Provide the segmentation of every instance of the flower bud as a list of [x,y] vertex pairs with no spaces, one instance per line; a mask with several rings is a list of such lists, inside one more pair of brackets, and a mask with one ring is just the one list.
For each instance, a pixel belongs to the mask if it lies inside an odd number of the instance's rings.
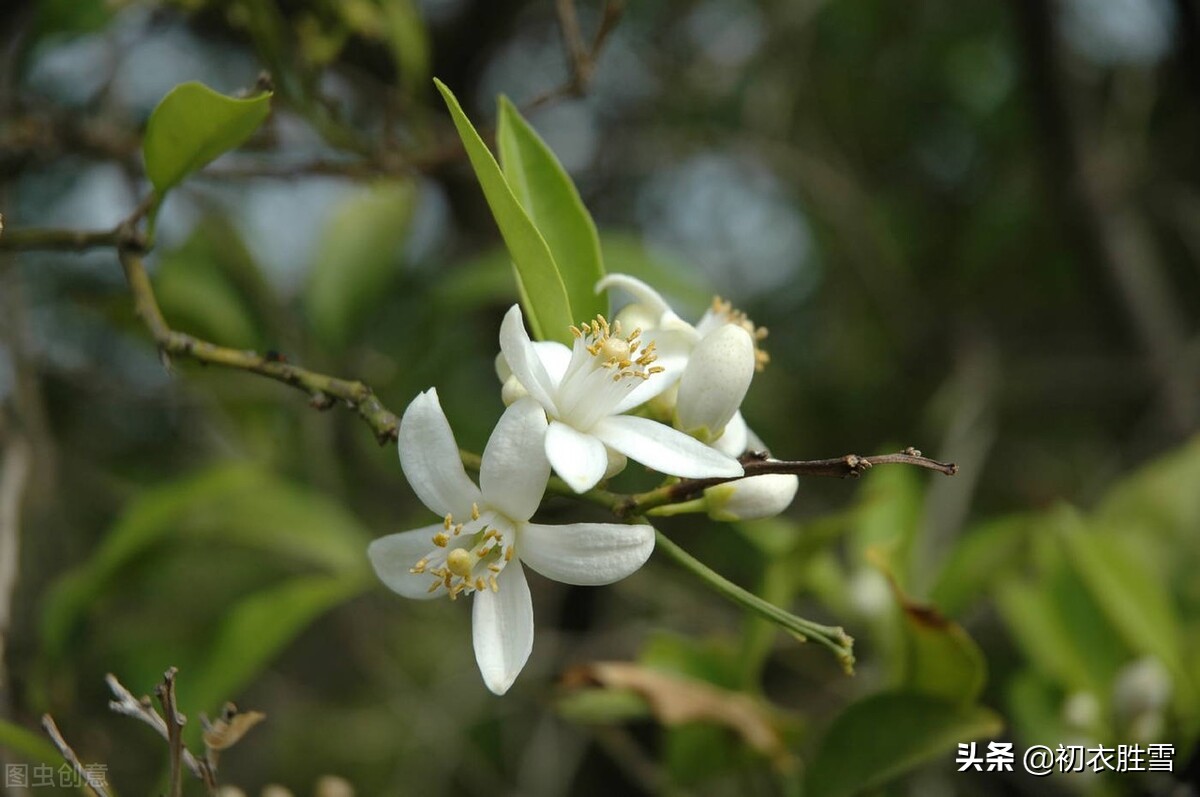
[[720,327],[703,338],[694,349],[680,380],[676,406],[675,427],[708,444],[719,437],[730,420],[740,407],[755,371],[754,343],[749,333],[738,325],[727,324]]
[[501,393],[502,400],[506,407],[511,405],[522,398],[529,395],[523,385],[515,375],[510,375],[504,382]]
[[728,521],[760,519],[777,515],[790,505],[798,488],[798,477],[790,474],[764,474],[718,485],[704,490],[707,513],[713,520]]

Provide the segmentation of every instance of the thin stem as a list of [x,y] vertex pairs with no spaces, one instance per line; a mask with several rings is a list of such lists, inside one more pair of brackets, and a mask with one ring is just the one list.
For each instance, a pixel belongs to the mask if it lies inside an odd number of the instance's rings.
[[354,410],[371,427],[381,445],[396,440],[400,420],[378,400],[369,386],[357,380],[348,380],[308,370],[284,361],[279,357],[223,347],[170,328],[160,310],[141,256],[123,249],[119,255],[135,303],[135,309],[151,333],[164,356],[183,356],[204,363],[246,371],[264,376],[305,391],[311,396],[310,405],[318,409],[329,409],[340,401]]
[[99,780],[82,765],[74,751],[62,735],[50,714],[45,714],[42,718],[42,725],[47,734],[66,762],[72,767],[84,789],[100,797],[109,797],[109,793],[101,780]]
[[645,492],[627,496],[612,509],[620,517],[629,517],[662,506],[686,502],[698,496],[707,488],[748,477],[767,474],[790,474],[800,476],[855,478],[876,465],[901,464],[937,471],[948,476],[956,475],[958,469],[956,464],[937,461],[923,456],[920,451],[910,447],[899,453],[863,457],[853,454],[835,458],[803,461],[783,461],[767,459],[762,454],[749,454],[742,458],[744,476],[730,478],[686,479]]
[[853,639],[841,627],[827,626],[799,617],[768,602],[728,580],[705,565],[673,542],[660,531],[656,530],[656,547],[728,600],[789,631],[802,641],[813,640],[832,651],[847,674],[852,674],[855,660],[853,653]]
[[166,723],[169,752],[169,797],[182,797],[182,759],[184,748],[181,734],[187,719],[178,711],[175,693],[175,682],[176,668],[172,667],[165,672],[163,682],[156,687],[155,692],[162,706]]

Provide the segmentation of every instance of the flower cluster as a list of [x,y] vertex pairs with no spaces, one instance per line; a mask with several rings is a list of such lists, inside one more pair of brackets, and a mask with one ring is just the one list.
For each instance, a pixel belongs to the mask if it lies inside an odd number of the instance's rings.
[[[737,478],[744,474],[737,457],[759,443],[738,411],[754,374],[768,359],[758,346],[765,333],[719,300],[695,327],[683,322],[648,285],[625,275],[610,275],[596,289],[621,288],[636,299],[611,322],[600,316],[571,328],[573,345],[530,340],[519,306],[513,306],[502,320],[497,368],[506,407],[483,452],[478,487],[466,474],[455,438],[433,388],[417,396],[404,413],[399,432],[399,455],[403,472],[422,503],[442,519],[436,524],[374,540],[367,553],[385,585],[409,599],[473,596],[473,649],[487,687],[502,695],[520,673],[532,649],[533,614],[524,565],[553,580],[576,585],[606,585],[633,573],[648,559],[654,547],[655,529],[645,524],[580,523],[551,526],[532,522],[552,471],[579,494],[623,469],[629,458],[669,476],[689,478]],[[796,490],[795,476],[757,476],[712,487],[705,495],[709,515],[724,520],[773,515],[787,506]]]

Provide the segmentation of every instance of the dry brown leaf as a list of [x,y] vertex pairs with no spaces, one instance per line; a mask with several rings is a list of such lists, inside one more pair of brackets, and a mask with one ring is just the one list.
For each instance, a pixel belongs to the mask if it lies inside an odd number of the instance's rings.
[[229,703],[225,707],[220,717],[211,723],[205,722],[203,737],[204,744],[209,750],[216,751],[227,749],[235,744],[253,727],[265,719],[266,715],[258,711],[250,711],[239,713],[234,705]]
[[765,705],[747,695],[718,687],[703,681],[624,662],[594,662],[572,668],[563,675],[562,684],[568,688],[576,689],[592,685],[633,691],[645,700],[656,717],[663,724],[669,726],[696,721],[713,723],[727,727],[736,732],[747,745],[771,759],[781,769],[789,769],[795,764]]

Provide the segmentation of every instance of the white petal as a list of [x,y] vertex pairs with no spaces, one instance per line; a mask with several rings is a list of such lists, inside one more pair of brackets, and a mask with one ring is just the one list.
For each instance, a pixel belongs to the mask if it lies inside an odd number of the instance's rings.
[[477,663],[486,686],[495,694],[502,695],[509,689],[524,666],[532,650],[534,627],[531,595],[519,560],[513,559],[498,578],[498,592],[487,590],[476,592],[473,602],[473,642]]
[[[751,447],[749,437],[750,433],[742,415],[739,410],[733,416],[725,427],[724,433],[710,445],[715,448],[734,457],[738,457]],[[754,450],[764,450],[760,445]]]
[[442,409],[435,388],[418,395],[410,404],[403,415],[398,436],[399,456],[404,474],[422,503],[438,515],[452,514],[461,515],[468,514],[472,504],[480,499],[480,491],[466,475],[454,436]]
[[593,428],[592,433],[606,444],[634,460],[665,474],[689,478],[731,477],[743,475],[742,466],[733,458],[703,444],[679,431],[648,419],[632,416],[615,416],[604,419]]
[[444,591],[430,593],[428,588],[433,582],[433,576],[427,573],[420,575],[411,573],[410,569],[420,560],[434,550],[433,536],[443,529],[443,524],[439,523],[427,527],[386,536],[372,541],[367,550],[370,561],[381,581],[388,587],[404,597],[423,600],[445,595]]
[[676,407],[675,426],[709,444],[720,435],[744,399],[755,371],[755,352],[753,338],[744,328],[732,324],[726,324],[704,337],[694,349],[680,381]]
[[522,314],[518,305],[514,305],[506,314],[503,320],[500,332],[500,342],[501,350],[513,374],[518,378],[529,394],[539,402],[545,409],[553,414],[557,412],[553,398],[555,387],[540,360],[524,326]]
[[745,520],[772,517],[782,512],[792,503],[798,488],[799,481],[797,476],[790,474],[764,474],[722,484],[705,490],[705,501],[708,515],[714,519],[724,521]]
[[523,562],[544,576],[563,583],[588,586],[608,584],[626,577],[642,566],[653,551],[655,540],[654,528],[647,525],[579,523],[559,526],[527,524],[518,527],[517,534],[519,555]]
[[675,315],[669,306],[660,294],[644,282],[631,276],[622,274],[609,274],[600,280],[595,287],[595,291],[599,293],[607,289],[618,288],[633,296],[641,304],[649,308],[653,314],[659,318],[667,314]]
[[556,385],[561,383],[572,356],[572,349],[556,341],[537,341],[532,344],[536,354],[552,383]]
[[551,421],[545,437],[545,453],[555,472],[575,491],[581,493],[593,488],[603,477],[608,465],[608,455],[602,442],[592,435],[582,433],[560,421]]
[[658,396],[678,382],[685,370],[694,342],[684,332],[657,330],[643,335],[643,339],[648,343],[653,340],[658,357],[653,365],[664,368],[663,372],[652,375],[638,385],[618,403],[613,414],[622,414]]
[[543,408],[533,398],[525,398],[516,402],[505,411],[492,433],[484,450],[480,474],[480,485],[485,503],[514,520],[523,521],[531,517],[540,504],[550,474],[550,465],[545,454],[545,440],[547,429],[547,422]]

